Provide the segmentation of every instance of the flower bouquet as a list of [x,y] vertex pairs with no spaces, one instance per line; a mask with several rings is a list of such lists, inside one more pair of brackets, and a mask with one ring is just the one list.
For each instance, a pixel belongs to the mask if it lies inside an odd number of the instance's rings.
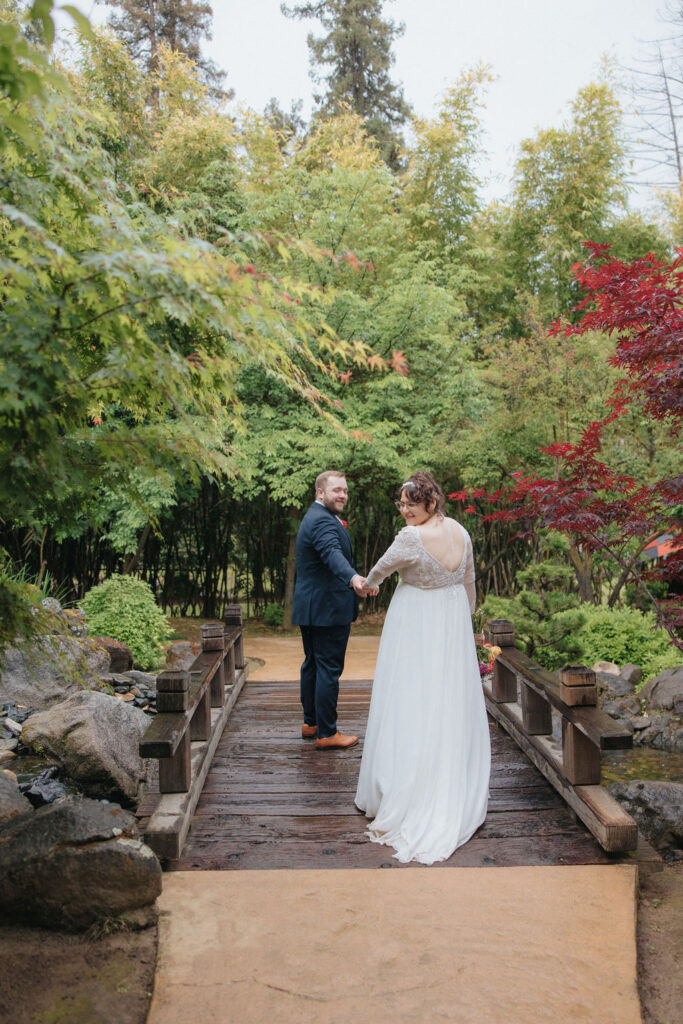
[[477,654],[478,658],[480,675],[483,677],[490,674],[493,670],[494,663],[496,659],[501,653],[501,647],[484,642],[483,638],[477,638]]

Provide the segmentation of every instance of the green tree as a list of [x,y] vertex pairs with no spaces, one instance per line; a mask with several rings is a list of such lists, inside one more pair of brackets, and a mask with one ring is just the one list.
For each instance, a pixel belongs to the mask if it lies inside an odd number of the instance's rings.
[[289,7],[283,3],[280,8],[286,16],[301,19],[318,19],[326,34],[319,38],[310,33],[307,39],[314,81],[325,86],[325,92],[316,96],[316,116],[323,117],[339,114],[346,106],[360,115],[368,131],[376,140],[385,161],[395,170],[399,165],[402,143],[400,129],[410,115],[410,108],[403,96],[402,89],[391,81],[390,73],[394,60],[391,44],[403,34],[404,27],[382,17],[383,0],[314,0]]
[[109,25],[124,43],[135,61],[149,74],[157,71],[161,48],[164,44],[173,51],[186,55],[197,67],[205,82],[224,97],[228,95],[220,87],[226,73],[217,68],[213,61],[203,57],[201,53],[201,41],[211,39],[212,5],[204,0],[97,0],[97,2],[114,9],[109,17]]
[[411,234],[416,241],[426,243],[425,254],[451,261],[462,253],[464,242],[470,238],[474,218],[480,207],[479,188],[481,183],[476,173],[476,161],[480,154],[481,123],[479,117],[483,88],[493,78],[487,66],[478,66],[462,74],[456,85],[446,91],[436,117],[431,120],[417,119],[414,124],[415,142],[410,150],[401,201],[410,223]]
[[582,88],[571,105],[571,119],[560,128],[543,129],[533,138],[522,143],[514,174],[512,201],[499,222],[500,260],[508,265],[502,276],[508,276],[515,292],[527,292],[538,297],[542,317],[550,320],[575,304],[578,294],[572,282],[571,268],[583,255],[582,242],[596,240],[617,210],[624,208],[626,196],[624,159],[625,151],[620,107],[610,83],[603,81]]

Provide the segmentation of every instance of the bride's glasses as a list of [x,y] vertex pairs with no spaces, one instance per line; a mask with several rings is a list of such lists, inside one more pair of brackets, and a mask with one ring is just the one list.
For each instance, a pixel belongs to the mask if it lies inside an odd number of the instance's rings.
[[405,509],[413,510],[419,506],[419,503],[409,502],[404,502],[397,499],[394,503],[396,507],[399,511],[403,511]]

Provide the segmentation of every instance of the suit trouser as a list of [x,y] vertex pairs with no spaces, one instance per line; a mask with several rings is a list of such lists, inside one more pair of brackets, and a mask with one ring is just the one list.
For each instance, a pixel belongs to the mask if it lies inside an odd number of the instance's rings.
[[333,736],[337,730],[337,703],[339,688],[339,678],[343,670],[347,645],[350,632],[350,624],[339,626],[300,626],[305,656],[300,675],[300,691],[305,724],[317,726],[319,738]]

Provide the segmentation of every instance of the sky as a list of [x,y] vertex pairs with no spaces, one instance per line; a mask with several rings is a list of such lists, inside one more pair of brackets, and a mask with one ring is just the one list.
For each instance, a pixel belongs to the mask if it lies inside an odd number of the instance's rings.
[[[405,96],[419,117],[433,116],[443,91],[453,84],[461,72],[479,62],[491,65],[497,80],[489,87],[483,119],[486,160],[479,171],[486,180],[485,199],[505,198],[509,190],[511,173],[520,142],[542,128],[557,126],[568,116],[568,105],[579,89],[597,77],[604,56],[631,67],[647,41],[667,34],[659,14],[666,0],[392,0],[385,0],[383,16],[405,24],[405,34],[393,45],[396,57],[392,78],[403,85]],[[292,100],[304,99],[304,116],[310,114],[314,86],[310,80],[306,34],[320,32],[317,21],[291,21],[280,13],[280,0],[213,0],[213,38],[203,49],[227,74],[226,84],[235,90],[237,101],[260,111],[272,96],[287,110]],[[102,20],[102,6],[90,11],[85,1],[80,8]],[[633,197],[636,205],[643,205],[647,196],[642,190]]]

